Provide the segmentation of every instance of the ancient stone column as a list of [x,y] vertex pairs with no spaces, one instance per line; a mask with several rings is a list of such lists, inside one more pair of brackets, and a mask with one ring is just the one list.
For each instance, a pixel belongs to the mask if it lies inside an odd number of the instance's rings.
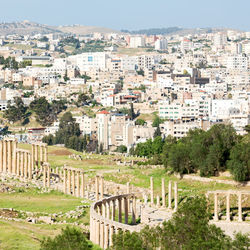
[[136,197],[133,197],[132,200],[132,223],[135,224],[136,224]]
[[75,170],[72,170],[72,195],[75,196]]
[[27,152],[24,152],[24,177],[27,178],[28,174],[28,156]]
[[106,224],[104,226],[104,249],[107,249],[108,248],[109,236],[109,226],[110,225]]
[[126,197],[124,197],[124,210],[125,224],[128,224],[128,202]]
[[116,210],[115,206],[116,208],[115,200],[112,200],[112,205],[111,210],[112,208],[111,214],[111,218],[114,222],[115,220],[115,211],[116,213],[115,209]]
[[161,196],[157,195],[157,206],[159,209],[160,205],[160,197]]
[[43,155],[43,146],[41,145],[39,145],[40,155],[40,166],[42,166],[44,162]]
[[8,157],[7,172],[11,174],[12,172],[12,141],[10,140],[9,139],[7,143],[8,145]]
[[63,176],[64,184],[64,192],[66,195],[67,191],[67,180],[66,169],[63,169],[64,178]]
[[101,176],[101,187],[100,194],[102,200],[104,196],[104,178],[105,177]]
[[155,204],[154,203],[154,190],[153,177],[150,177],[150,187],[151,201],[151,205]]
[[176,181],[174,184],[174,193],[175,197],[174,198],[175,204],[174,211],[177,211],[178,203],[178,185]]
[[50,187],[50,174],[51,170],[50,166],[47,166],[47,186]]
[[226,197],[226,220],[229,221],[230,221],[230,193],[228,193]]
[[122,220],[122,207],[121,200],[122,199],[118,198],[118,220],[121,224]]
[[96,201],[100,200],[99,199],[99,178],[97,175],[95,178],[95,187],[96,191],[95,189],[96,193]]
[[218,221],[218,195],[216,192],[214,195],[214,221]]
[[47,162],[48,162],[48,146],[46,146],[48,145],[44,146],[44,161]]
[[33,145],[35,146],[35,165],[37,171],[38,169],[38,145],[37,144]]
[[113,240],[112,242],[112,238],[114,233],[114,227],[111,225],[109,229],[109,247],[112,246]]
[[35,165],[34,162],[34,154],[35,148],[34,144],[31,144],[31,166],[33,171]]
[[106,218],[109,219],[110,219],[110,203],[108,200],[106,204],[107,204],[107,206],[106,213],[107,211]]
[[166,179],[162,178],[162,206],[165,207],[166,207],[166,201],[165,186],[165,180]]
[[131,193],[130,192],[130,182],[127,182],[127,194]]
[[3,172],[3,142],[1,139],[0,144],[0,173]]
[[24,152],[23,151],[19,152],[21,153],[21,161],[20,165],[21,171],[21,177],[24,177]]
[[81,173],[81,192],[82,196],[80,197],[84,198],[85,194],[85,191],[84,193],[85,189],[84,177],[84,173],[82,171]]
[[28,157],[28,169],[29,175],[28,173],[29,177],[29,180],[32,180],[32,172],[31,159],[31,155],[29,152]]
[[80,197],[80,173],[81,172],[77,171],[77,175],[76,186],[77,190],[76,195],[78,197]]
[[104,224],[102,221],[100,224],[100,247],[103,248],[104,248]]
[[15,139],[12,143],[12,173],[15,174],[16,174],[16,159],[17,161],[16,156],[17,142]]
[[16,152],[17,156],[17,171],[16,172],[17,176],[20,176],[20,151],[18,151]]
[[96,230],[95,228],[96,234],[96,240],[95,241],[97,245],[100,245],[100,223],[97,219],[96,221]]
[[242,216],[242,194],[240,191],[238,194],[238,221],[241,222],[243,221]]
[[5,140],[3,140],[3,172],[6,173],[7,171],[7,141]]
[[48,167],[44,165],[43,168],[43,185],[45,189],[46,187],[46,171],[47,173],[46,168]]
[[171,209],[172,207],[172,181],[169,181],[168,192],[168,208]]
[[71,194],[71,170],[68,170],[68,194]]

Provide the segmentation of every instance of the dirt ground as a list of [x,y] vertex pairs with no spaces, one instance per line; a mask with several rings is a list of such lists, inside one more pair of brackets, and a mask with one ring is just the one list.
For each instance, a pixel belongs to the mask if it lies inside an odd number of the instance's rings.
[[64,155],[72,155],[72,154],[69,150],[65,149],[57,149],[59,150],[55,150],[49,153],[51,155],[63,156]]

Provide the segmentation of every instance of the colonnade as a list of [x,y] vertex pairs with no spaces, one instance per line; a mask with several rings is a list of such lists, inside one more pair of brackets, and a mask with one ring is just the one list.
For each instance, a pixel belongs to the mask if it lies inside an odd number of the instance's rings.
[[71,194],[77,197],[79,197],[84,198],[85,194],[85,182],[84,171],[80,169],[74,168],[64,167],[63,169],[64,191],[65,194]]
[[125,195],[120,195],[107,198],[97,202],[92,205],[90,215],[90,240],[101,247],[105,249],[112,245],[112,238],[113,234],[118,232],[119,230],[140,231],[141,225],[132,226],[128,224],[130,213],[132,217],[132,224],[136,224],[137,213],[136,212],[136,198],[135,194],[127,194]]
[[232,191],[211,191],[207,192],[207,195],[212,194],[214,195],[214,218],[213,216],[214,221],[218,221],[220,220],[219,211],[219,199],[221,196],[226,197],[226,221],[230,222],[231,220],[230,210],[231,210],[230,202],[232,195],[237,196],[238,215],[238,221],[241,222],[243,221],[242,210],[242,199],[243,195],[250,195],[250,191],[234,191],[230,190]]
[[[41,167],[43,165],[44,161],[45,163],[48,162],[48,147],[46,143],[35,143],[31,144],[32,148],[31,147],[32,161],[32,167],[38,170],[39,166]],[[39,156],[40,154],[40,158]]]
[[0,141],[0,172],[11,174],[15,174],[16,168],[16,155],[17,141],[14,139],[9,138],[5,138],[5,139]]
[[[162,178],[161,185],[161,200],[160,202],[160,197],[158,194],[156,197],[156,205],[154,200],[155,199],[154,192],[154,181],[152,176],[150,179],[150,202],[153,207],[155,204],[158,208],[163,207],[161,208],[166,208],[167,204],[166,203],[166,189],[165,180],[166,179]],[[168,198],[168,209],[172,209],[172,200],[174,197],[174,211],[176,211],[178,206],[178,186],[177,182],[174,182],[174,194],[172,198],[172,194],[173,188],[172,181],[169,181],[168,186],[168,194],[167,192]],[[146,200],[145,202],[147,202]]]

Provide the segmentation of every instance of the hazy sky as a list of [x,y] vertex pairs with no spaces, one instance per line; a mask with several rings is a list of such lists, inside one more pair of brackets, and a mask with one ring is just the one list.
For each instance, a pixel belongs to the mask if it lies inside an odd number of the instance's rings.
[[131,30],[145,28],[152,28],[178,26],[187,28],[200,27],[224,27],[241,29],[250,31],[250,0],[155,0],[0,0],[0,22],[8,22],[26,20],[37,22],[44,24],[55,25],[78,24],[108,27],[116,29],[129,29]]

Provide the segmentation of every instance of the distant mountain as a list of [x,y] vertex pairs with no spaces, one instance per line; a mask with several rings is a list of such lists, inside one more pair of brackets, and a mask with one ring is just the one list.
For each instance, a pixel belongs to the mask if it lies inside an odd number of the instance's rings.
[[23,22],[4,23],[0,23],[0,35],[11,35],[15,34],[20,35],[32,35],[40,33],[41,34],[56,33],[60,32],[58,33],[62,32],[55,27],[50,26],[36,23],[27,21],[21,21]]
[[50,26],[36,23],[28,21],[21,21],[23,22],[4,23],[0,23],[0,36],[3,35],[11,35],[15,34],[20,35],[31,35],[38,34],[59,33],[63,33],[79,35],[83,35],[90,34],[95,32],[106,33],[120,33],[120,31],[118,31],[111,29],[102,27],[90,26],[75,25],[69,26]]

